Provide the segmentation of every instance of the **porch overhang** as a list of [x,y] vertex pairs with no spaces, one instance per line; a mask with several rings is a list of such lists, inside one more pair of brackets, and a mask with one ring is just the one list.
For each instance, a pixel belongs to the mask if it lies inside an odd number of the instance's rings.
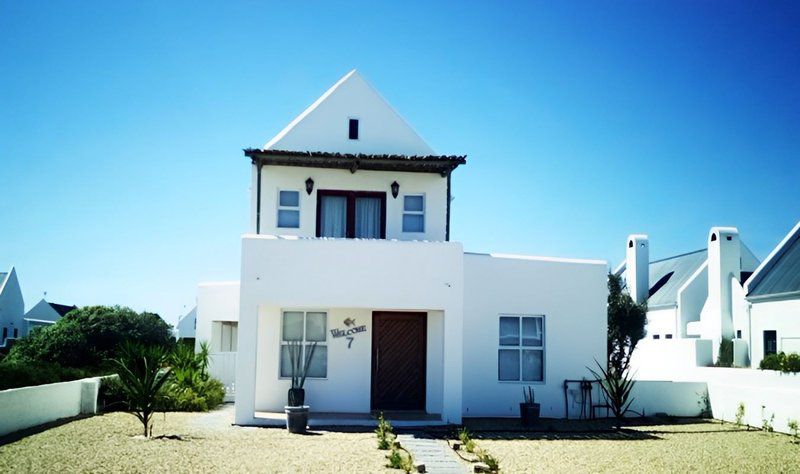
[[335,169],[346,169],[354,173],[359,170],[437,173],[445,178],[460,165],[466,164],[466,156],[446,155],[412,156],[403,155],[347,154],[316,151],[297,152],[299,151],[251,149],[244,149],[244,154],[252,160],[252,164],[282,166],[288,166]]

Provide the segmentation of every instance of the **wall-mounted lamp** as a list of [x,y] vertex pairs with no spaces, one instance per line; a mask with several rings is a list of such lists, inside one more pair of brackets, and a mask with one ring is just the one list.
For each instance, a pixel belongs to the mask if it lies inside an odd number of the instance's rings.
[[306,190],[308,195],[310,195],[312,193],[314,185],[314,182],[312,178],[310,176],[305,182]]
[[395,181],[391,184],[391,191],[393,198],[397,198],[397,197],[399,193],[399,189],[400,185]]

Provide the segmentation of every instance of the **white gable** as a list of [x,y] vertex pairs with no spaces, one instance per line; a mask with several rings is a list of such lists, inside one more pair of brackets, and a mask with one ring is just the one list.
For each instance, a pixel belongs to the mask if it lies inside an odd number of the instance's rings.
[[[295,151],[316,151],[346,153],[414,155],[431,155],[436,154],[430,147],[372,86],[368,84],[356,70],[352,70],[335,84],[277,135],[265,145],[263,149]],[[349,138],[349,119],[359,119],[359,137],[356,141]]]

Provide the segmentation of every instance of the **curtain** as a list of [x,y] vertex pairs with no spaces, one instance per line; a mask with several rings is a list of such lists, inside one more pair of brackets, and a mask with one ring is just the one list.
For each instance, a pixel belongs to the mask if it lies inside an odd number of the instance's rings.
[[373,238],[377,239],[381,238],[381,199],[370,197],[360,197],[355,200],[355,238]]
[[325,237],[331,237],[342,238],[346,237],[347,207],[347,198],[343,196],[321,196],[320,236]]

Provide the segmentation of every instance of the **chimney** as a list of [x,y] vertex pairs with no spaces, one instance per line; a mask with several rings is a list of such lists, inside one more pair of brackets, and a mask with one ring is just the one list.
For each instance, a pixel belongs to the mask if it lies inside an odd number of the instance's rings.
[[732,278],[739,280],[741,271],[741,251],[738,228],[733,227],[714,227],[709,231],[708,250],[708,290],[707,311],[702,312],[706,318],[702,323],[701,338],[712,340],[715,358],[721,338],[732,339],[734,335],[732,307]]
[[626,252],[626,265],[627,283],[630,295],[636,303],[645,303],[649,296],[649,243],[647,235],[637,234],[628,236],[628,242]]

